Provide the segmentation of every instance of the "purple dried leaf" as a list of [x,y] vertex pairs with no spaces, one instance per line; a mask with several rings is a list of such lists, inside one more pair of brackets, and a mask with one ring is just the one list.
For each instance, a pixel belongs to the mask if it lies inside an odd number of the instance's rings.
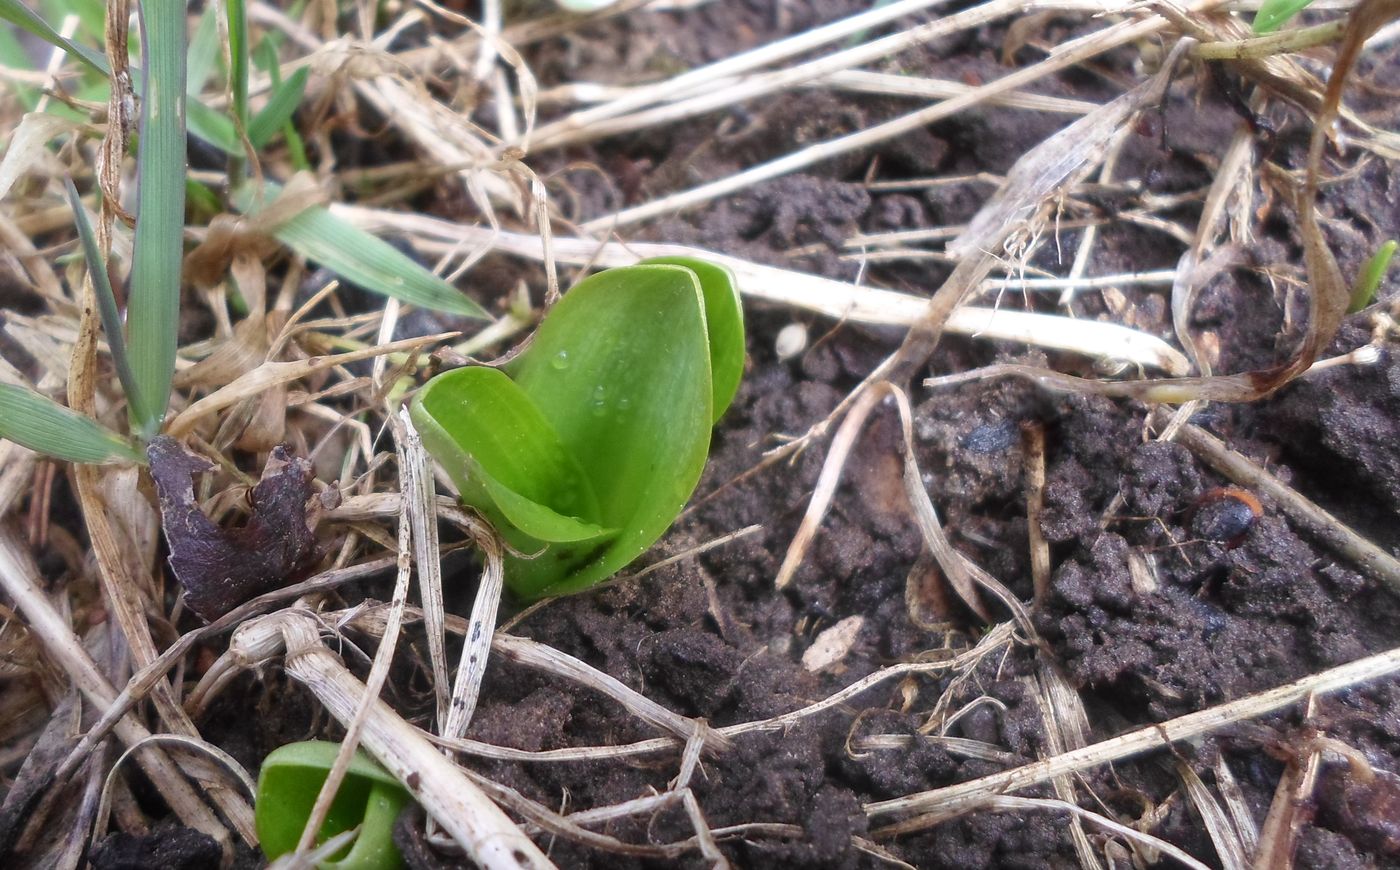
[[312,504],[312,467],[305,458],[291,456],[282,445],[274,449],[259,482],[250,493],[251,515],[244,527],[224,528],[212,521],[201,509],[194,495],[193,475],[213,468],[208,461],[187,451],[174,439],[163,436],[153,439],[148,448],[150,470],[158,493],[163,525],[170,552],[169,563],[185,594],[188,607],[205,620],[214,620],[243,602],[291,582],[319,556],[314,535],[320,501]]

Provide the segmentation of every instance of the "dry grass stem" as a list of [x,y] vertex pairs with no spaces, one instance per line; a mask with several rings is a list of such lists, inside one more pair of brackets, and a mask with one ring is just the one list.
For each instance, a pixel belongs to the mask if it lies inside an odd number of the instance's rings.
[[[65,619],[55,610],[42,590],[42,581],[24,543],[13,529],[6,523],[0,525],[0,583],[26,619],[32,633],[87,700],[100,712],[111,707],[117,693],[100,672]],[[136,755],[137,762],[165,796],[172,810],[183,823],[212,837],[226,849],[232,846],[228,830],[167,755],[155,747],[147,746]],[[112,731],[128,747],[140,746],[153,735],[129,712],[112,722]]]
[[[751,298],[809,310],[840,320],[877,325],[910,326],[919,322],[926,310],[927,298],[758,264],[739,258],[683,245],[648,243],[598,243],[586,239],[553,238],[553,253],[560,263],[606,267],[629,265],[652,256],[695,256],[722,264],[734,271],[742,294]],[[953,311],[946,326],[951,333],[995,340],[1015,341],[1178,374],[1190,370],[1186,356],[1154,336],[1117,324],[1026,312],[965,306]],[[407,215],[339,205],[332,210],[365,228],[391,228],[417,236],[423,250],[447,250],[464,242],[535,259],[544,257],[538,236],[460,225],[420,215]],[[1099,279],[1086,279],[1085,286],[1094,286]]]
[[[1266,495],[1305,531],[1373,577],[1379,580],[1394,593],[1400,594],[1400,561],[1382,548],[1364,538],[1274,475],[1198,427],[1188,424],[1180,427],[1175,440],[1187,447],[1214,470],[1233,482]],[[1160,409],[1152,418],[1154,425],[1165,426],[1170,418]]]
[[289,610],[243,624],[235,634],[231,646],[247,667],[283,653],[287,673],[307,687],[336,719],[348,726],[362,705],[366,707],[361,744],[410,791],[422,806],[453,837],[471,859],[487,870],[540,870],[554,865],[468,777],[445,757],[422,734],[378,698],[368,697],[366,689],[320,641],[318,624],[310,613]]
[[[945,818],[972,810],[999,796],[1049,781],[1055,777],[1086,770],[1151,751],[1169,748],[1171,744],[1209,734],[1240,721],[1260,717],[1300,702],[1313,694],[1328,694],[1388,677],[1400,670],[1400,649],[1394,649],[1333,668],[1267,691],[1124,733],[1115,737],[1036,762],[969,781],[900,798],[866,804],[867,815],[874,819],[892,815],[909,817],[908,830],[921,828],[918,818],[925,815]],[[889,833],[898,833],[906,828],[902,827]]]

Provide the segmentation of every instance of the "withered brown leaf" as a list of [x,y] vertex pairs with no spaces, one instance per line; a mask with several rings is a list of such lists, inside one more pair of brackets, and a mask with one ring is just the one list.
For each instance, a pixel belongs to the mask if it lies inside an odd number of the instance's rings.
[[170,552],[169,563],[184,591],[189,608],[206,620],[214,620],[246,600],[290,583],[318,557],[314,531],[319,512],[313,504],[310,509],[312,469],[307,459],[291,456],[283,446],[275,447],[258,483],[249,494],[251,514],[244,527],[222,528],[204,513],[194,496],[193,475],[213,468],[208,461],[185,450],[177,440],[162,435],[152,440],[148,448],[150,471],[158,493],[163,526]]

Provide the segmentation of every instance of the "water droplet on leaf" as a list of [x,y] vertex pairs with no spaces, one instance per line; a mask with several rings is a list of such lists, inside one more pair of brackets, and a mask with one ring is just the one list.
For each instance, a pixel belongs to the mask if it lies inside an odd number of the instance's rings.
[[566,350],[561,350],[551,359],[551,366],[557,370],[564,370],[568,368],[570,364],[570,359]]

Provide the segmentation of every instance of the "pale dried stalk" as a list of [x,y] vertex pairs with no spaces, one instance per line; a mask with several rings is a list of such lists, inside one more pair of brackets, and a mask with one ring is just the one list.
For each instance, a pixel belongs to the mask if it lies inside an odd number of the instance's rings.
[[[637,89],[618,99],[573,114],[559,121],[539,127],[535,137],[535,147],[573,132],[588,129],[610,118],[704,88],[712,88],[716,82],[780,61],[924,9],[943,4],[944,0],[902,0],[753,49],[669,79],[650,87]],[[916,43],[889,42],[882,40],[869,55],[852,61],[850,66],[868,62],[899,50],[896,46],[908,47]]]
[[[439,733],[444,733],[449,719],[449,683],[444,628],[444,605],[437,519],[437,498],[435,494],[431,467],[420,437],[406,409],[401,409],[391,420],[398,452],[400,491],[400,510],[407,508],[407,517],[412,533],[413,560],[418,570],[418,581],[428,644],[434,694],[437,708],[436,720]],[[388,498],[386,505],[395,500]]]
[[[30,630],[87,700],[99,711],[110,710],[117,692],[102,675],[67,622],[54,608],[42,590],[40,575],[24,543],[8,523],[0,523],[0,584],[26,619]],[[138,753],[136,761],[161,791],[173,811],[183,823],[212,837],[227,849],[231,846],[229,832],[167,755],[156,747],[147,747]],[[112,731],[128,747],[139,746],[153,735],[129,712],[112,722]]]
[[[1075,65],[1125,44],[1148,37],[1168,25],[1166,19],[1155,15],[1127,25],[1111,25],[1090,38],[1081,40],[1035,65],[1012,72],[1002,78],[926,108],[836,139],[814,145],[721,179],[583,223],[581,230],[591,233],[606,233],[648,219],[689,209],[723,196],[850,151],[863,149],[951,116],[991,97],[1018,90],[1039,79]],[[992,0],[971,10],[994,17],[1018,11],[1023,4],[1006,0]],[[1194,12],[1220,6],[1224,0],[1199,0],[1189,6]]]
[[1212,870],[1209,866],[1195,859],[1175,845],[1099,814],[1086,810],[1071,802],[1057,800],[1001,796],[990,799],[986,808],[1021,814],[1028,810],[1041,809],[1062,811],[1070,814],[1076,821],[1081,819],[1105,830],[1136,842],[1141,843],[1170,856],[1182,864],[1195,870]]
[[[586,239],[556,237],[552,240],[553,254],[560,263],[606,267],[631,265],[644,258],[664,256],[691,256],[724,265],[734,273],[741,293],[751,298],[805,309],[844,321],[906,327],[918,323],[928,307],[927,297],[863,286],[750,262],[736,257],[684,245],[649,243],[601,243]],[[1190,365],[1182,353],[1154,336],[1116,324],[1022,312],[964,306],[952,312],[945,328],[955,334],[1028,343],[1183,375]],[[450,250],[465,242],[541,261],[544,255],[538,236],[461,225],[429,217],[338,205],[331,211],[368,230],[387,228],[417,236],[424,250]]]
[[[1068,750],[1081,748],[1087,743],[1088,721],[1082,700],[1057,669],[1042,658],[1037,659],[1036,677],[1028,680],[1036,694],[1041,721],[1046,740],[1046,754],[1053,757]],[[1076,814],[1071,818],[1071,837],[1081,868],[1103,870],[1084,829],[1081,818]],[[1072,778],[1066,774],[1052,779],[1051,784],[1057,798],[1067,804],[1076,804],[1076,797]]]
[[1221,864],[1222,870],[1245,870],[1249,866],[1241,840],[1231,821],[1197,773],[1183,761],[1177,758],[1175,766],[1178,776],[1185,785],[1187,797],[1200,815]]
[[1163,722],[1143,727],[1091,745],[1009,770],[961,783],[890,800],[868,803],[865,808],[868,817],[937,815],[946,817],[976,809],[995,797],[1047,782],[1055,777],[1086,770],[1151,751],[1170,748],[1171,744],[1209,734],[1243,720],[1260,717],[1287,707],[1314,694],[1328,694],[1390,676],[1400,670],[1400,647],[1315,674],[1270,690]]
[[[198,642],[234,628],[246,619],[291,599],[371,576],[394,566],[394,558],[385,558],[329,571],[303,582],[271,592],[247,602],[210,624],[184,634],[153,662],[137,671],[70,753],[54,774],[55,781],[61,782],[67,778],[138,700],[146,696],[164,677]],[[190,709],[198,709],[198,687],[191,697]]]
[[[970,91],[974,86],[955,81],[924,78],[863,70],[849,69],[828,75],[813,85],[827,85],[859,93],[947,99]],[[1013,91],[986,99],[987,105],[1060,114],[1084,115],[1098,108],[1099,104],[1088,101]]]
[[460,769],[442,755],[425,737],[379,698],[366,698],[366,688],[320,640],[316,618],[306,611],[287,611],[244,624],[234,636],[231,647],[248,667],[283,652],[287,674],[305,685],[337,720],[348,725],[363,702],[367,708],[361,744],[397,779],[465,851],[468,858],[487,870],[540,870],[554,866],[544,854]]
[[[789,88],[811,83],[826,76],[950,34],[980,26],[1005,15],[1021,5],[992,1],[885,38],[808,62],[767,74],[714,83],[711,87],[685,96],[679,100],[618,118],[598,121],[536,142],[536,149],[579,144],[610,136],[617,136],[698,116]],[[577,113],[585,114],[602,110],[603,105]]]
[[[406,493],[402,498],[398,527],[398,543],[396,559],[396,580],[390,605],[387,610],[384,627],[361,699],[348,724],[331,768],[322,784],[311,811],[306,820],[295,851],[303,856],[315,847],[315,840],[325,821],[354,756],[372,703],[379,698],[396,650],[410,585],[412,561],[413,523],[409,520],[413,512],[414,499]],[[399,443],[399,465],[404,465],[403,446]]]
[[842,424],[833,437],[827,459],[820,474],[806,512],[788,548],[774,580],[775,588],[780,590],[789,585],[818,530],[840,481],[846,458],[867,418],[877,403],[885,394],[877,389],[863,391],[851,406]]
[[436,335],[412,338],[351,352],[282,362],[267,362],[190,405],[167,424],[166,433],[177,438],[188,433],[201,418],[245,399],[256,396],[271,387],[299,379],[313,373],[360,360],[413,349],[441,342],[454,337],[457,333],[445,333]]
[[1041,524],[1044,507],[1044,494],[1046,482],[1046,455],[1045,432],[1043,424],[1036,421],[1023,425],[1022,438],[1024,453],[1028,530],[1028,541],[1033,589],[1033,607],[1037,612],[1042,608],[1049,593],[1051,574],[1050,549]]
[[498,633],[493,640],[493,649],[505,658],[525,666],[554,673],[610,696],[626,707],[630,713],[658,729],[688,741],[698,732],[702,734],[707,749],[722,752],[729,747],[728,739],[707,726],[702,720],[689,719],[673,712],[629,688],[613,677],[589,666],[580,660],[547,646],[528,639]]

